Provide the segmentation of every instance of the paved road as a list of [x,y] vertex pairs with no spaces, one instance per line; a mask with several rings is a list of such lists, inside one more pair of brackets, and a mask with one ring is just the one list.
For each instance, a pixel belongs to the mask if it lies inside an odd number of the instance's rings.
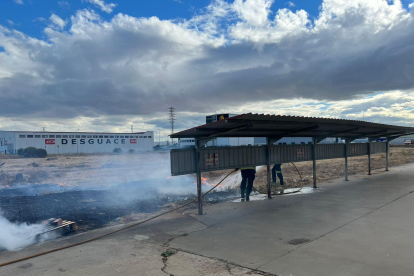
[[[371,176],[351,176],[349,183],[340,179],[320,184],[320,188],[309,194],[277,197],[271,200],[259,200],[241,203],[229,202],[212,205],[205,208],[207,215],[201,216],[193,215],[195,210],[172,214],[168,217],[156,220],[142,226],[132,228],[101,240],[1,268],[0,275],[169,275],[255,275],[255,270],[281,276],[318,275],[414,275],[414,170],[414,163],[392,168],[390,172],[377,171]],[[106,228],[71,237],[29,247],[21,251],[0,253],[0,262],[6,261],[86,239],[110,231]],[[178,250],[176,254],[164,261],[160,255],[169,247]]]

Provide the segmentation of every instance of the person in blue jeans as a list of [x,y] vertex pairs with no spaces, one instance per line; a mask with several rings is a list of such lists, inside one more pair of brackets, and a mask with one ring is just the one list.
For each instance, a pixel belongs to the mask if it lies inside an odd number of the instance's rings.
[[276,175],[278,176],[280,183],[280,185],[284,185],[283,177],[281,169],[281,163],[278,163],[274,165],[272,169],[272,184],[276,184]]

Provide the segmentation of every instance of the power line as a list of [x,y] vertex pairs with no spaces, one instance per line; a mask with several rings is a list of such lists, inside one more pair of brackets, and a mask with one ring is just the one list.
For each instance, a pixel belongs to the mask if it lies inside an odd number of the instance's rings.
[[[176,119],[175,118],[176,114],[175,109],[174,107],[169,107],[171,108],[168,108],[169,121],[171,125],[171,134],[175,133],[174,132],[174,123]],[[171,141],[173,144],[173,140],[171,137]]]

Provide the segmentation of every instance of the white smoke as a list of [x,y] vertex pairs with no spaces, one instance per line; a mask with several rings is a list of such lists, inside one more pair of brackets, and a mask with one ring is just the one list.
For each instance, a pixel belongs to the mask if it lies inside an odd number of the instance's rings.
[[48,239],[55,238],[57,234],[53,234],[43,235],[38,239],[36,239],[36,235],[45,231],[46,230],[46,226],[42,224],[34,224],[30,225],[26,223],[19,224],[10,222],[0,214],[0,251],[5,250],[14,251],[38,242],[44,241]]
[[[116,189],[121,193],[123,184],[131,183],[143,189],[139,196],[142,198],[149,198],[163,194],[187,195],[196,193],[197,188],[194,176],[189,175],[177,176],[172,177],[170,169],[170,152],[150,152],[152,153],[132,154],[123,154],[118,156],[108,155],[103,155],[96,159],[94,166],[105,169],[104,171],[98,170],[94,173],[90,174],[87,181],[90,181],[89,186],[93,186],[112,187]],[[126,194],[126,198],[130,198],[131,194]],[[129,189],[134,185],[130,185]],[[124,190],[128,193],[128,189]],[[151,192],[148,190],[151,188]]]

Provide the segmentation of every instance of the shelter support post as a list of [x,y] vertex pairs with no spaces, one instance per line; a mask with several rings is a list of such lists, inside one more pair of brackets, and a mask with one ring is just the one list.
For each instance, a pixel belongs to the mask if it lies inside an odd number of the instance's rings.
[[371,175],[371,143],[369,140],[367,145],[368,147],[368,175]]
[[196,173],[197,189],[198,209],[198,215],[203,215],[203,204],[202,191],[201,172],[201,159],[200,152],[201,142],[199,139],[195,139],[195,144],[196,154],[195,158],[196,166]]
[[312,152],[313,168],[313,188],[317,188],[316,179],[316,144],[317,142],[315,138],[313,138],[312,141]]
[[267,189],[268,199],[271,199],[271,172],[270,163],[271,145],[271,140],[270,138],[266,138],[267,149],[266,150],[266,156],[267,174]]
[[386,158],[385,171],[389,171],[389,141],[387,137],[386,146]]
[[344,152],[345,160],[345,181],[349,181],[348,176],[348,149],[349,141],[347,140],[345,140]]

